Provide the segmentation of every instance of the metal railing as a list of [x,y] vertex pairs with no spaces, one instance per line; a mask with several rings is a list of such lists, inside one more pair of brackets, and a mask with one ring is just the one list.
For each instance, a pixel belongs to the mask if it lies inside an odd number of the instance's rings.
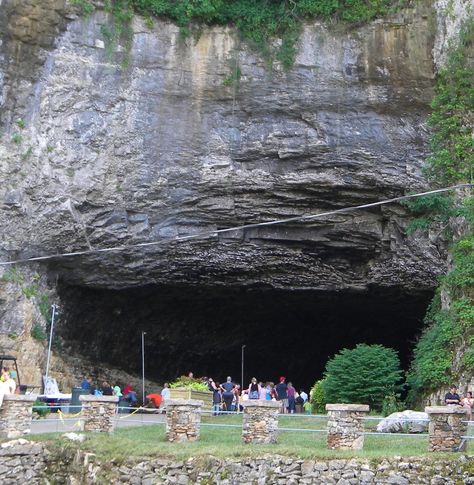
[[[65,406],[56,405],[48,407],[54,411],[50,416],[33,420],[31,429],[33,433],[78,431],[82,428],[83,418],[81,411],[82,406]],[[158,425],[165,425],[165,416],[162,410],[149,408],[117,407],[114,422],[116,427]],[[279,414],[278,432],[313,433],[327,433],[326,427],[318,427],[315,423],[321,423],[328,420],[328,415],[316,414],[294,413],[296,414]],[[241,419],[244,413],[233,411],[220,411],[216,414],[212,409],[206,409],[201,411],[202,416],[201,427],[208,428],[219,428],[242,429]],[[374,430],[370,429],[365,429],[362,434],[369,436],[411,437],[428,438],[428,432],[379,432]],[[464,421],[468,427],[468,434],[461,439],[474,440],[474,432],[470,434],[474,427],[474,421]],[[398,422],[407,424],[419,422],[428,424],[429,420],[423,419],[399,418]],[[374,416],[365,416],[360,419],[364,422],[370,424],[381,421],[386,418]],[[235,423],[219,422],[221,417],[226,418],[232,417],[239,421]],[[295,420],[300,425],[294,426],[288,425]],[[74,413],[63,413],[65,408]],[[307,427],[302,427],[301,423],[307,424]]]

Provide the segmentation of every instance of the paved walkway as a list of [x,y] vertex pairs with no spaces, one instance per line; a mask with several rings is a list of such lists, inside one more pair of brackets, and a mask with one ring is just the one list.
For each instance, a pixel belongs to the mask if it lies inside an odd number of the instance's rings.
[[[59,415],[55,413],[51,413],[47,418],[34,419],[32,422],[31,431],[32,434],[36,434],[54,432],[62,432],[79,431],[81,417],[69,417],[65,416],[61,419]],[[117,415],[116,422],[116,427],[142,426],[149,425],[164,424],[165,420],[165,414],[153,414],[149,413],[145,414],[139,414],[137,413],[132,415],[122,414]]]

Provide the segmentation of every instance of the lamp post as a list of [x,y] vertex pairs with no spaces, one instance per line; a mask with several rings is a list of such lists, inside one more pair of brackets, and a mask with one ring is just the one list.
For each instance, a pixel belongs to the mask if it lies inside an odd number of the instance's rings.
[[46,392],[46,387],[48,386],[48,382],[49,372],[50,362],[52,343],[54,324],[57,308],[56,304],[52,304],[51,307],[52,311],[51,322],[49,340],[46,368],[45,377],[44,387]]
[[145,342],[145,338],[146,332],[142,331],[141,334],[141,340],[142,360],[142,401],[143,407],[145,404],[145,348],[144,346]]
[[246,346],[247,345],[242,345],[241,350],[241,388],[243,391],[244,387],[244,350]]

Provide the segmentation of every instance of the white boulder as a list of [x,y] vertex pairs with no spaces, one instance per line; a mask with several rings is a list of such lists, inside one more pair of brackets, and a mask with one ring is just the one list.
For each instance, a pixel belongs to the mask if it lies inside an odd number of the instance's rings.
[[410,410],[405,410],[407,411],[393,413],[380,421],[377,426],[377,432],[396,433],[401,433],[405,432],[412,433],[420,433],[427,432],[428,428],[429,420],[428,414],[424,412],[418,412]]

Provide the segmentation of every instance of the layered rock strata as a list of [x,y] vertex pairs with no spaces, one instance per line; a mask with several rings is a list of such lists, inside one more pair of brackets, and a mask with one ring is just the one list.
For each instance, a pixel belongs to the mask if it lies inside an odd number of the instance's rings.
[[[1,255],[3,259],[152,242],[160,245],[113,253],[97,253],[55,260],[48,265],[61,278],[73,284],[120,288],[153,283],[213,284],[360,291],[375,285],[414,289],[431,289],[442,266],[435,240],[406,237],[407,212],[402,206],[394,205],[326,217],[309,222],[242,230],[193,242],[171,243],[175,236],[351,206],[395,196],[424,186],[421,168],[425,154],[426,118],[432,93],[434,70],[431,53],[435,34],[432,27],[435,15],[429,1],[364,27],[342,31],[315,22],[304,27],[294,68],[285,73],[277,63],[271,73],[259,56],[240,43],[234,30],[220,27],[205,29],[199,39],[180,40],[178,27],[158,19],[152,29],[139,17],[133,18],[131,43],[106,44],[101,32],[114,26],[111,17],[99,10],[87,17],[78,17],[71,5],[57,0],[43,8],[26,6],[17,11],[14,0],[5,0],[0,16],[0,25],[10,25],[0,48],[3,116],[0,175],[5,182],[0,189]],[[36,63],[15,54],[29,47],[36,49]],[[228,79],[236,62],[241,77],[229,86]],[[37,16],[25,24],[31,9]]]

